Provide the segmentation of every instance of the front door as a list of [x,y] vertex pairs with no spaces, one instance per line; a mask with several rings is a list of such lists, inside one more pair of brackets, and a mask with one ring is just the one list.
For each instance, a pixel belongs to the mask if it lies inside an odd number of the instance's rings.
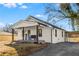
[[28,40],[31,40],[31,32],[32,31],[28,30]]
[[27,34],[25,34],[25,40],[27,40]]

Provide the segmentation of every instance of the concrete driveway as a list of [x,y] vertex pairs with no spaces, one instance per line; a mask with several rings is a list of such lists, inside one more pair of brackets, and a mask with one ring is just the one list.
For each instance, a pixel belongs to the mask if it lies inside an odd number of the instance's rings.
[[48,47],[34,53],[29,56],[79,56],[79,43],[58,43],[56,44],[49,44],[49,46]]

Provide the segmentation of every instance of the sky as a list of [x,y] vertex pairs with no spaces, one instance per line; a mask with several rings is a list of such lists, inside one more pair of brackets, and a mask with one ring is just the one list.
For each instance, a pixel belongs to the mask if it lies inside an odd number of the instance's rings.
[[18,4],[12,3],[6,3],[4,4],[0,4],[0,23],[3,24],[1,23],[7,24],[14,23],[19,20],[27,18],[27,16],[32,15],[40,17],[41,17],[43,16],[39,14],[43,13],[43,8],[42,4],[26,4],[16,3]]
[[[41,19],[45,21],[47,20],[46,14],[45,16],[44,13],[45,11],[44,4],[40,3],[0,3],[0,27],[3,27],[7,24],[13,24],[17,22],[18,21],[27,19],[28,16],[31,15]],[[69,30],[70,30],[69,26],[65,23],[68,21],[63,20],[65,21],[62,21],[58,24],[61,24],[58,26],[61,26],[66,29]],[[58,4],[55,5],[58,6]],[[64,26],[63,27],[63,25],[64,25]]]

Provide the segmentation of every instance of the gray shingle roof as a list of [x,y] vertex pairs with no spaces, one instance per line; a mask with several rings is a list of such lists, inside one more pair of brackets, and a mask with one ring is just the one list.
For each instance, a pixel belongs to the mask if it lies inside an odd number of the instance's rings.
[[51,24],[47,22],[37,18],[33,16],[29,16],[39,21],[49,25],[55,28],[57,28],[63,30],[65,30],[61,28]]
[[[52,27],[57,28],[63,30],[65,30],[61,28],[51,24],[43,20],[37,18],[33,16],[29,16],[28,18],[30,18],[31,17],[39,23],[40,23],[40,22],[48,25]],[[17,26],[17,24],[23,21],[28,21],[26,20],[19,20],[21,21],[17,22],[11,26],[11,28],[15,26]]]

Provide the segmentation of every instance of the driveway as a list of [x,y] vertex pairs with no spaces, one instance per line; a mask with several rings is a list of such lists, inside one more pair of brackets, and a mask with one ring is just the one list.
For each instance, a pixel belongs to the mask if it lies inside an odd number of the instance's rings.
[[48,47],[34,53],[29,56],[79,56],[79,43],[58,43],[56,44],[49,44]]

